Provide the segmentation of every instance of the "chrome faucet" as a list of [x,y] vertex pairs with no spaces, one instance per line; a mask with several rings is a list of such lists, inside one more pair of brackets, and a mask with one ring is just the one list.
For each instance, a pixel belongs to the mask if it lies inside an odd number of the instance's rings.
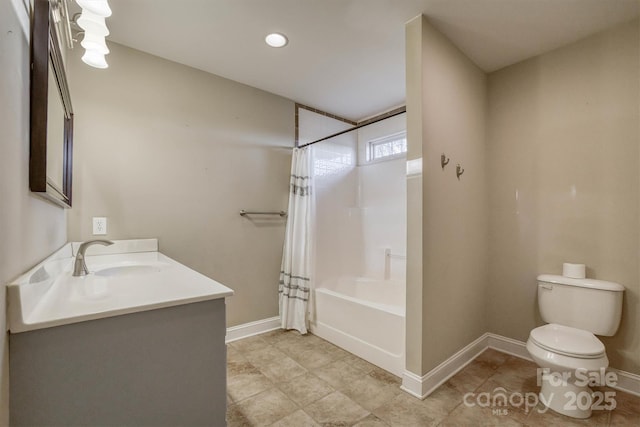
[[89,273],[88,269],[85,262],[85,253],[88,247],[92,245],[97,244],[108,246],[113,244],[113,242],[108,240],[103,240],[100,239],[96,240],[92,240],[84,242],[79,246],[75,261],[73,275],[75,277],[88,275]]

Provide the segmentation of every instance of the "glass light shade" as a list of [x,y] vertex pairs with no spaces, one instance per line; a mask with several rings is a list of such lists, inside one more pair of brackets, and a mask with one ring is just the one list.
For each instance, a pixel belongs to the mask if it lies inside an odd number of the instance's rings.
[[287,37],[285,35],[278,33],[271,33],[265,37],[265,41],[269,46],[278,48],[287,45],[288,41]]
[[100,36],[90,33],[85,33],[82,41],[81,46],[87,50],[91,50],[100,53],[104,55],[108,54],[110,52],[106,44],[104,37]]
[[88,33],[98,36],[104,37],[109,35],[109,31],[105,23],[105,18],[101,16],[96,15],[89,11],[85,9],[77,20],[77,24]]
[[87,10],[98,16],[107,17],[111,16],[112,12],[110,8],[107,0],[75,0],[78,4],[83,10]]
[[108,65],[105,58],[105,55],[99,52],[92,50],[86,50],[84,55],[82,57],[82,61],[88,65],[97,68],[103,69],[108,68]]

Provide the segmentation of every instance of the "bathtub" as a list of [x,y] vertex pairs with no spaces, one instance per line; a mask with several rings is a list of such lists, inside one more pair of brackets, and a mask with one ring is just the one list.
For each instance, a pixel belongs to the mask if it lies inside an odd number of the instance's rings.
[[379,280],[357,277],[324,281],[321,286],[315,289],[315,312],[314,319],[311,323],[311,332],[380,367],[398,376],[402,376],[405,365],[405,283],[401,281],[387,280]]

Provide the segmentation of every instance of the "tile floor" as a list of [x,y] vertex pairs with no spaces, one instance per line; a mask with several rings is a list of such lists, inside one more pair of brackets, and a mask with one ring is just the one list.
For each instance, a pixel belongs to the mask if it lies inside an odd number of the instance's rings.
[[388,426],[492,426],[496,425],[517,426],[640,426],[640,398],[616,391],[617,408],[613,411],[597,411],[587,420],[577,420],[548,411],[541,414],[542,406],[528,410],[517,407],[503,407],[492,413],[492,408],[468,407],[463,402],[464,393],[492,392],[500,386],[509,395],[513,392],[536,392],[536,364],[492,350],[487,350],[423,401],[399,390],[401,379],[313,335],[300,336],[297,332],[274,331],[230,343],[228,347],[228,426],[289,426],[294,427],[317,426],[357,426],[361,427]]

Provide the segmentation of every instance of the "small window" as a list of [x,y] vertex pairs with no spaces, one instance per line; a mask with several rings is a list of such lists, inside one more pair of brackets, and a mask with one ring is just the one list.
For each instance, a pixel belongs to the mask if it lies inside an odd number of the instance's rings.
[[374,161],[386,158],[397,157],[407,152],[406,131],[398,133],[374,140],[368,142],[367,147],[367,161]]

